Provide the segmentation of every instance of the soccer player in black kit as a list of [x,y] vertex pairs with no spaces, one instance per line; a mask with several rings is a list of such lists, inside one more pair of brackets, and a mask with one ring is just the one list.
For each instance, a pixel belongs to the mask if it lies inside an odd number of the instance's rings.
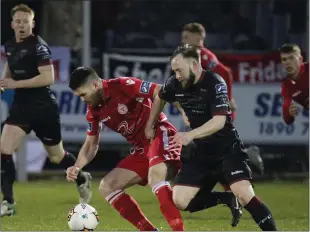
[[238,199],[241,204],[251,215],[260,228],[265,231],[273,231],[277,230],[273,217],[268,207],[260,200],[256,197],[251,184],[251,171],[247,164],[247,155],[243,150],[243,144],[240,139],[237,130],[233,127],[227,92],[227,88],[223,79],[217,74],[211,71],[206,71],[201,68],[199,54],[195,46],[189,45],[182,45],[173,54],[171,58],[171,66],[176,75],[168,79],[155,99],[152,108],[149,120],[145,129],[146,137],[151,139],[154,133],[153,126],[159,113],[166,102],[179,102],[188,117],[192,130],[188,132],[180,132],[169,142],[170,146],[187,145],[193,140],[196,145],[195,152],[183,166],[175,181],[175,185],[173,189],[173,200],[179,209],[187,211],[194,212],[211,207],[221,202],[225,203],[229,196],[227,192],[211,192],[217,182],[224,179],[230,186],[233,193]]
[[[50,49],[41,37],[31,34],[34,27],[34,11],[26,5],[21,4],[14,7],[11,11],[12,21],[11,25],[16,36],[5,44],[5,52],[7,56],[7,62],[5,65],[0,82],[0,87],[7,89],[15,89],[14,101],[10,110],[9,115],[5,122],[1,136],[1,188],[3,196],[3,200],[1,206],[1,216],[9,216],[15,214],[15,202],[13,196],[13,185],[15,177],[15,166],[12,157],[13,152],[18,148],[22,138],[33,130],[42,142],[51,162],[59,164],[65,169],[73,165],[76,160],[75,156],[65,151],[63,147],[61,135],[60,119],[58,106],[49,86],[54,83],[54,69],[52,63]],[[91,177],[89,173],[82,172],[76,181],[80,197],[80,202],[88,202],[91,197],[90,183]]]

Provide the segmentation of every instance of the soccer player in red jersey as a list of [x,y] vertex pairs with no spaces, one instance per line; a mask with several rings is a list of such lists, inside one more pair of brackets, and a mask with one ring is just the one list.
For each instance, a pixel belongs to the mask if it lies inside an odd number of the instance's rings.
[[297,108],[295,102],[308,109],[309,109],[309,63],[303,62],[303,58],[299,46],[295,44],[284,44],[280,50],[281,62],[284,66],[289,77],[285,79],[282,85],[281,93],[283,97],[284,101],[282,110],[285,123],[289,124],[293,123],[297,114]]
[[67,180],[73,181],[80,170],[94,158],[98,149],[101,124],[103,123],[109,128],[121,134],[129,143],[133,144],[130,154],[117,165],[117,167],[107,174],[102,180],[99,187],[100,192],[105,198],[120,214],[124,218],[141,231],[154,231],[156,229],[142,212],[136,201],[130,196],[124,192],[124,189],[136,184],[145,185],[148,183],[151,187],[160,204],[160,210],[173,231],[183,231],[184,227],[181,215],[174,203],[172,197],[172,190],[167,180],[176,175],[181,167],[180,154],[181,150],[181,146],[174,148],[170,148],[170,143],[173,137],[177,132],[176,128],[168,121],[166,116],[162,113],[159,118],[156,125],[156,135],[152,141],[146,138],[144,134],[144,128],[149,116],[152,102],[150,99],[158,95],[161,85],[133,78],[124,77],[102,81],[95,71],[90,68],[82,67],[75,70],[71,76],[69,86],[74,92],[79,97],[88,104],[87,119],[89,126],[86,141],[81,149],[76,163],[74,166],[67,169]]

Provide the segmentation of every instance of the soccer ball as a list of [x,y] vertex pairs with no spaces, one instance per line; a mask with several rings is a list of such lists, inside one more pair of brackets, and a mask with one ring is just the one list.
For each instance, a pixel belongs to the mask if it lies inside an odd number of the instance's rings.
[[68,224],[71,230],[74,231],[94,231],[96,228],[99,222],[99,217],[97,212],[96,209],[91,206],[87,204],[78,204],[78,205],[71,209],[68,214]]

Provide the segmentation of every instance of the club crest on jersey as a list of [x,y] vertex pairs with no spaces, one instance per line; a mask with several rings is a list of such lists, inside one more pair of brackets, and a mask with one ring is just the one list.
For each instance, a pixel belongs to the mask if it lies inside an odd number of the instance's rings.
[[225,83],[221,83],[216,85],[215,84],[216,94],[222,94],[220,93],[224,94],[227,94],[227,87]]
[[117,111],[118,109],[118,113],[122,115],[127,114],[128,110],[128,107],[126,105],[122,104],[118,104]]
[[144,93],[145,94],[149,93],[151,85],[151,82],[145,81],[144,80],[141,84],[140,89],[140,93]]

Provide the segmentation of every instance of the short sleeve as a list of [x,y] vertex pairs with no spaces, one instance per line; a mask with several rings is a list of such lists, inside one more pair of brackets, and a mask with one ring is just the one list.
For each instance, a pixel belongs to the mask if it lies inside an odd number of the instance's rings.
[[228,95],[227,86],[223,79],[219,76],[217,74],[213,74],[219,77],[217,78],[216,77],[211,88],[211,93],[213,94],[212,101],[212,114],[213,116],[218,115],[231,115],[232,113],[229,106],[229,102]]
[[90,107],[88,107],[86,117],[88,124],[87,135],[92,136],[94,136],[100,133],[102,126],[102,125],[100,121],[96,119],[92,110]]
[[36,47],[36,58],[38,66],[42,66],[52,64],[52,61],[51,52],[47,45],[41,44],[37,44]]
[[153,98],[154,91],[156,87],[156,83],[147,81],[132,77],[120,77],[119,80],[120,80],[121,88],[128,96],[137,97],[149,98]]
[[170,103],[176,102],[175,93],[175,89],[173,83],[174,77],[172,76],[167,80],[161,88],[158,95],[161,99]]

